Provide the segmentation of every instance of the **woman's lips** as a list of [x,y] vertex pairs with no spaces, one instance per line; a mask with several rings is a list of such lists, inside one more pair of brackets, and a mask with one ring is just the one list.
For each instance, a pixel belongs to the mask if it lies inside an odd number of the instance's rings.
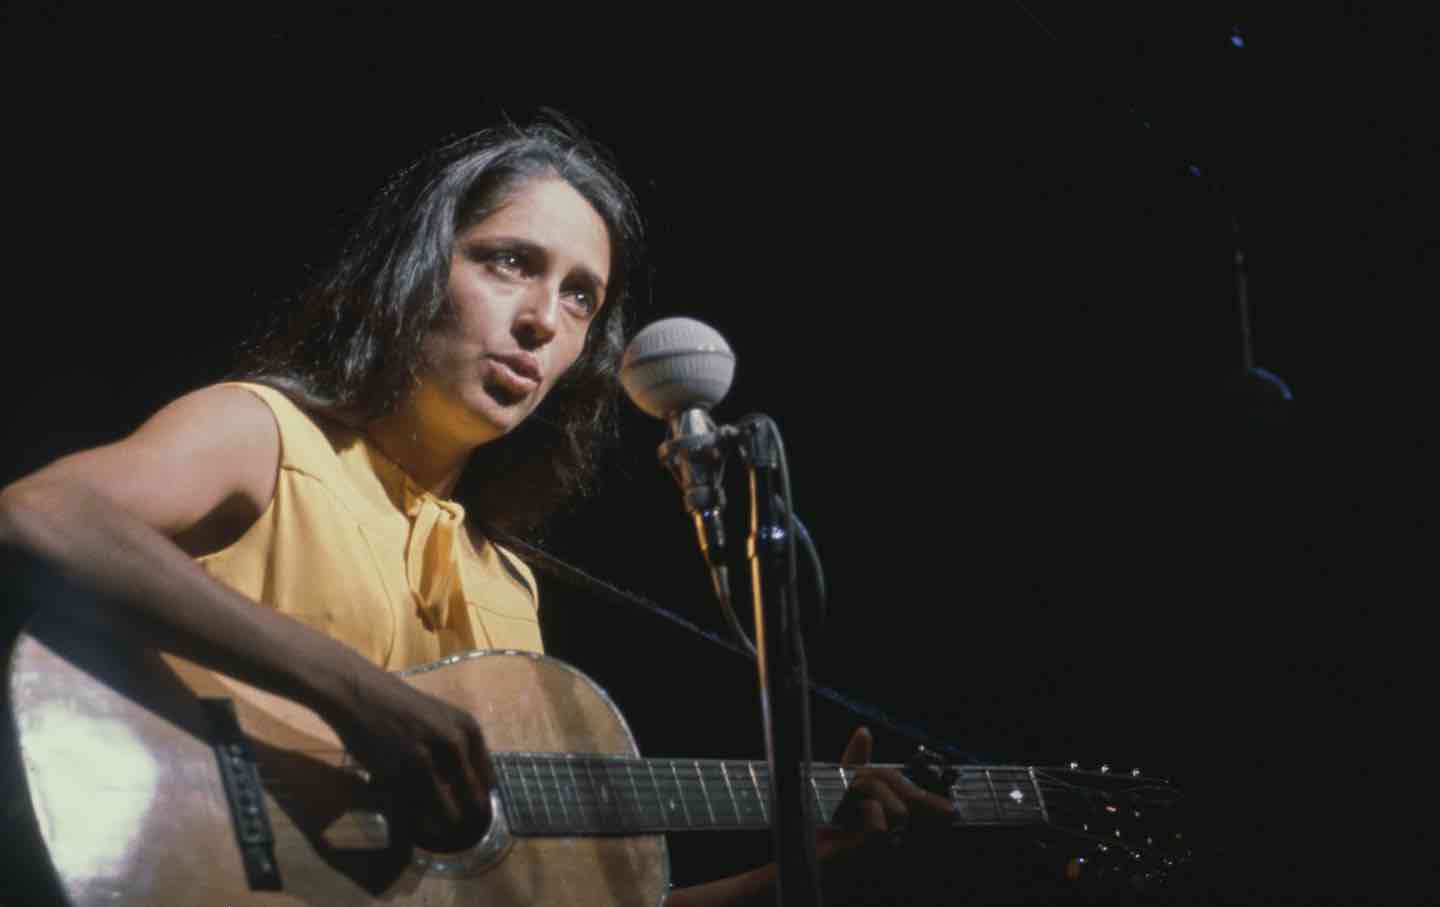
[[504,388],[515,394],[527,394],[537,389],[540,383],[541,374],[537,364],[532,361],[530,357],[506,356],[490,356],[491,373]]

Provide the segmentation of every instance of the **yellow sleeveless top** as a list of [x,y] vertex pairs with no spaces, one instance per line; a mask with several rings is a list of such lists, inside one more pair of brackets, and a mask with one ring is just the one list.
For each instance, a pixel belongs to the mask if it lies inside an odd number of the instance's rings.
[[423,490],[361,433],[333,422],[318,423],[280,392],[261,384],[237,383],[268,404],[279,428],[281,455],[274,495],[261,517],[231,546],[196,560],[209,574],[240,592],[354,648],[378,666],[396,671],[479,647],[541,651],[535,578],[519,559],[486,541],[477,550],[463,526],[464,508]]

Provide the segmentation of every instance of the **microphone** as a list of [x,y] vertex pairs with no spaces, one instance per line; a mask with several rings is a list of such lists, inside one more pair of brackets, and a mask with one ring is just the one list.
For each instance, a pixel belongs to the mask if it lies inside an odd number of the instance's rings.
[[659,455],[680,485],[686,509],[693,519],[702,555],[708,564],[717,598],[728,607],[730,599],[722,517],[725,501],[721,485],[724,463],[718,428],[708,411],[727,394],[733,380],[735,357],[728,343],[714,328],[693,319],[678,317],[653,322],[635,335],[623,355],[620,374],[621,385],[637,407],[650,416],[668,422],[668,439],[660,446]]

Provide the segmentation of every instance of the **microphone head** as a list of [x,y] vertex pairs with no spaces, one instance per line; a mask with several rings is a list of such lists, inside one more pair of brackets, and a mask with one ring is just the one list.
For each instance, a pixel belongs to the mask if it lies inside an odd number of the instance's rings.
[[620,381],[628,396],[640,409],[655,418],[665,419],[675,412],[698,407],[707,409],[724,398],[734,378],[735,357],[728,343],[714,328],[691,318],[675,317],[653,322],[636,334],[626,349],[622,360]]

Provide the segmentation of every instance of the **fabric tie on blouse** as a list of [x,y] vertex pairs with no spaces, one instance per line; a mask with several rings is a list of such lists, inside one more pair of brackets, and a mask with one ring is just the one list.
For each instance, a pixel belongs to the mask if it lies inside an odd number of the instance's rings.
[[406,482],[405,493],[405,507],[411,526],[406,552],[406,574],[410,589],[415,598],[421,619],[429,630],[451,629],[451,602],[456,598],[465,601],[461,578],[459,545],[465,512],[461,505],[448,501],[443,501],[428,493],[418,493]]

